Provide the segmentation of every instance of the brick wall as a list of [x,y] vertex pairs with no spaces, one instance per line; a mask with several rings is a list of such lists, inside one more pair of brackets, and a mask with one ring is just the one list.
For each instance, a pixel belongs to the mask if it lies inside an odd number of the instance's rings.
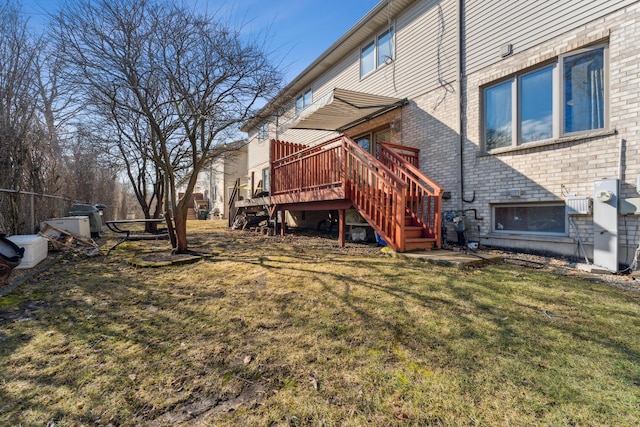
[[[593,196],[594,181],[603,178],[617,178],[619,165],[620,139],[624,139],[622,166],[621,197],[638,197],[635,185],[636,176],[640,175],[640,71],[640,30],[640,6],[636,4],[568,32],[560,36],[465,77],[462,82],[463,102],[463,185],[460,187],[459,142],[457,134],[457,96],[448,85],[412,98],[394,119],[396,123],[395,142],[419,148],[421,169],[452,194],[452,199],[444,202],[443,211],[463,209],[467,215],[468,240],[481,240],[492,245],[552,252],[581,256],[577,245],[578,235],[568,225],[568,236],[553,237],[525,236],[495,239],[491,233],[491,205],[498,203],[563,202],[567,193],[583,196]],[[606,130],[574,138],[565,137],[543,145],[532,144],[496,154],[484,154],[481,145],[481,93],[483,86],[554,60],[560,55],[598,43],[606,43],[608,47],[608,91],[609,125]],[[620,262],[630,263],[639,236],[638,216],[619,217]],[[590,255],[593,238],[592,216],[578,216],[573,219]],[[520,197],[510,197],[510,189],[520,189]],[[456,239],[449,223],[448,239]]]
[[[620,139],[626,139],[623,152],[623,173],[621,185],[622,197],[636,197],[635,179],[640,173],[640,147],[638,118],[640,114],[640,42],[640,32],[638,26],[640,19],[640,6],[636,4],[625,9],[566,33],[541,45],[505,59],[499,63],[470,75],[463,81],[465,93],[464,150],[464,177],[465,199],[469,200],[475,191],[475,201],[464,206],[476,208],[480,216],[489,218],[491,203],[511,202],[563,201],[567,192],[582,196],[592,196],[594,180],[618,177]],[[563,138],[550,144],[487,155],[482,152],[480,107],[482,86],[553,59],[559,55],[582,47],[601,42],[608,43],[609,113],[610,124],[608,130],[577,138]],[[620,218],[620,244],[637,245],[638,216]],[[570,229],[568,239],[547,239],[546,246],[552,250],[562,248],[563,252],[577,252],[576,234]],[[576,221],[582,241],[592,243],[593,229],[591,217],[577,217]],[[490,221],[482,221],[477,224],[485,237],[491,230]],[[507,191],[513,188],[521,189],[521,197],[512,199]],[[509,245],[518,246],[517,243],[504,241]],[[537,245],[544,249],[545,241]],[[621,258],[626,256],[623,248]]]

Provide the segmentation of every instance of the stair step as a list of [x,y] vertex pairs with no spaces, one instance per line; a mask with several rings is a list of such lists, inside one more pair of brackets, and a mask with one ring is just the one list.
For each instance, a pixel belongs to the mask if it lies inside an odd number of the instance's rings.
[[423,233],[423,227],[419,226],[405,226],[405,234],[406,238],[421,238]]
[[434,248],[436,242],[436,238],[407,238],[405,241],[405,251],[424,250],[430,250]]

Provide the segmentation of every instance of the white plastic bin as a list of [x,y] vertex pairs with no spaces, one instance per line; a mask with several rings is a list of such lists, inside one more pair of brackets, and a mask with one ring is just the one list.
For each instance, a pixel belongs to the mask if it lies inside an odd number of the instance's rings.
[[48,224],[61,230],[64,230],[87,238],[91,238],[90,219],[86,216],[69,216],[71,217],[54,218],[44,221],[41,225],[41,230],[44,229],[44,225]]
[[18,246],[24,248],[25,250],[21,263],[15,269],[27,269],[35,266],[47,257],[48,251],[48,243],[47,239],[38,235],[14,235],[7,238]]

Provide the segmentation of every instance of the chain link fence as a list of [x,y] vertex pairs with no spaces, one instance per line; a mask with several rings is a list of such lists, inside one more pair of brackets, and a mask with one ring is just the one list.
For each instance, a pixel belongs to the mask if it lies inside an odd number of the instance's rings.
[[39,230],[40,222],[52,218],[65,217],[69,211],[71,206],[78,202],[60,196],[41,194],[4,189],[0,189],[0,234],[12,235],[21,234],[34,234]]

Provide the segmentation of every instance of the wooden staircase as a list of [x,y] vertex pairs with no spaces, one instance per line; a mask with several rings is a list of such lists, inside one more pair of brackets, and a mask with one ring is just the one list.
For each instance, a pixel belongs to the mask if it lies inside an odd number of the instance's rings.
[[272,140],[271,157],[271,200],[273,212],[279,209],[305,209],[310,206],[323,207],[330,201],[343,208],[353,206],[390,247],[399,252],[429,249],[440,246],[440,213],[442,189],[418,169],[418,150],[407,147],[389,144],[380,144],[379,160],[374,157],[345,135],[311,147]]

